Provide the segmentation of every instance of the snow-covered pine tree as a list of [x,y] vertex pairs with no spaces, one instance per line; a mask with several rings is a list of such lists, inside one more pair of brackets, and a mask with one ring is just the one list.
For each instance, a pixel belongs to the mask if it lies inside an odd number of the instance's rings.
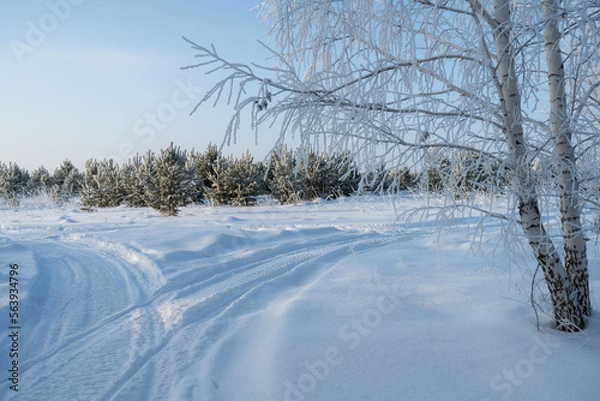
[[223,159],[221,152],[216,145],[209,143],[206,149],[203,153],[192,151],[190,157],[197,165],[198,173],[203,179],[205,188],[210,188],[212,185],[212,180],[208,177],[214,175],[215,171],[215,166],[220,163]]
[[30,174],[30,178],[28,183],[28,187],[27,191],[30,196],[35,196],[49,192],[52,186],[52,178],[48,170],[44,166],[40,166]]
[[204,176],[200,172],[200,164],[202,160],[202,154],[197,153],[194,149],[189,153],[186,166],[188,170],[194,172],[192,179],[190,183],[191,187],[191,192],[190,199],[191,203],[198,204],[202,204],[204,200],[205,190],[205,180]]
[[365,175],[363,173],[360,190],[363,192],[372,193],[378,193],[384,192],[388,190],[390,186],[389,174],[389,170],[386,166],[385,163],[381,163],[378,167],[372,169],[372,171],[367,171]]
[[451,173],[452,172],[451,161],[446,155],[439,152],[431,152],[428,156],[429,161],[427,169],[424,173],[420,175],[419,180],[423,190],[434,192],[440,192],[450,187]]
[[98,200],[97,196],[98,190],[98,179],[97,181],[99,167],[99,163],[94,159],[90,159],[85,162],[85,170],[83,183],[81,193],[81,202],[82,206],[87,207],[98,207]]
[[298,173],[295,153],[286,146],[282,146],[272,152],[270,162],[268,180],[268,187],[273,197],[282,204],[301,202],[304,191],[303,183]]
[[342,196],[349,196],[358,190],[361,178],[352,159],[343,152],[331,154],[317,154],[311,149],[298,149],[294,152],[282,146],[272,154],[268,179],[268,185],[272,195],[281,203],[292,203],[316,198],[333,199]]
[[302,196],[302,200],[307,200],[319,198],[326,198],[323,193],[326,191],[324,187],[329,179],[328,171],[326,167],[327,160],[323,155],[319,155],[311,148],[300,148],[296,150],[296,155],[298,166],[298,172],[301,178],[303,187]]
[[159,156],[154,159],[154,172],[149,175],[151,178],[149,184],[146,188],[146,201],[149,206],[161,212],[161,214],[168,216],[174,216],[178,214],[179,207],[184,206],[190,203],[193,195],[193,189],[192,182],[196,176],[196,164],[187,164],[187,155],[179,147],[175,147],[172,142],[167,149],[162,150]]
[[229,204],[237,206],[247,206],[255,203],[261,187],[264,174],[264,170],[255,162],[248,151],[238,159],[231,156],[225,159],[220,158],[214,166],[214,172],[209,172],[208,178],[210,179],[211,185],[206,191],[207,197],[216,204]]
[[400,191],[413,190],[417,188],[418,184],[418,178],[417,174],[413,173],[408,167],[404,166],[390,172],[386,178],[386,184],[387,188],[393,191]]
[[61,164],[55,171],[52,178],[53,185],[52,187],[51,194],[54,200],[58,202],[64,202],[76,196],[79,196],[83,183],[83,174],[79,172],[77,168],[74,166],[70,160],[66,159]]
[[30,177],[28,172],[20,167],[16,163],[10,162],[8,166],[0,164],[0,195],[7,203],[9,205],[13,207],[18,206],[22,197],[26,195],[28,183]]
[[329,196],[333,198],[340,196],[350,196],[356,193],[360,186],[361,176],[353,159],[347,152],[335,152],[329,159],[329,167],[332,171],[334,177],[335,177],[334,181],[330,184],[330,192]]
[[[149,158],[148,154],[144,159],[137,154],[121,167],[122,186],[125,204],[130,207],[143,207],[147,206],[145,193],[147,184],[150,179],[149,173],[150,165],[146,166],[145,161]],[[148,160],[151,164],[152,159]]]
[[308,200],[317,198],[328,199],[334,199],[341,196],[347,196],[353,194],[358,189],[360,178],[356,171],[352,161],[344,152],[336,153],[324,153],[318,154],[311,148],[307,149],[300,149],[297,151],[299,163],[298,171],[303,180],[303,199]]
[[505,187],[508,180],[498,160],[490,159],[485,155],[471,150],[444,151],[430,152],[428,156],[430,165],[425,174],[420,177],[425,190],[436,192],[444,191],[447,195],[458,199],[463,198],[474,192],[491,192],[500,193]]
[[[0,162],[0,189],[3,185],[3,177],[5,177],[7,173],[7,167],[1,160]],[[1,191],[1,188],[0,190]],[[0,193],[1,195],[1,192]]]
[[258,186],[255,193],[259,196],[262,195],[269,195],[270,191],[268,185],[268,167],[264,161],[258,161],[253,164],[255,164],[256,174],[258,182]]
[[123,201],[124,196],[120,170],[119,166],[111,159],[99,162],[95,160],[88,160],[86,163],[86,171],[82,191],[82,197],[81,201],[83,206],[110,207],[119,206]]
[[122,183],[122,178],[120,172],[120,167],[111,159],[107,160],[103,160],[100,164],[99,177],[99,207],[115,207],[121,205],[124,197]]
[[486,156],[470,150],[460,150],[453,153],[452,164],[452,168],[453,186],[457,196],[462,196],[467,193],[476,192],[488,192],[493,190],[497,192],[504,187],[502,172],[500,168],[500,164],[495,160],[486,160]]

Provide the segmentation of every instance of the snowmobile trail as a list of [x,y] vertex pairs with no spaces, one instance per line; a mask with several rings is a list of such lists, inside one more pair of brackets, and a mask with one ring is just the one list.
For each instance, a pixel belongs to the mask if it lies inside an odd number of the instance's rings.
[[200,397],[215,385],[202,372],[210,371],[217,344],[241,321],[277,302],[279,297],[305,288],[325,274],[339,261],[353,252],[380,246],[393,240],[392,236],[327,228],[313,230],[302,239],[302,233],[268,241],[255,248],[256,241],[234,242],[214,257],[181,258],[178,270],[176,257],[167,258],[173,273],[166,279],[155,272],[148,273],[149,267],[165,270],[159,257],[154,262],[130,247],[79,235],[52,236],[46,239],[20,240],[22,245],[32,250],[37,272],[31,287],[24,326],[28,329],[23,344],[27,357],[22,360],[22,381],[27,384],[27,391],[20,396],[5,390],[0,398],[61,400],[65,399],[98,400],[133,399],[141,395],[169,394],[176,399],[186,399],[190,390]]
[[[32,250],[37,272],[31,286],[29,298],[24,302],[23,319],[23,346],[25,358],[21,361],[22,380],[27,383],[26,399],[46,399],[50,393],[56,399],[67,399],[69,394],[81,394],[81,399],[92,399],[105,383],[98,383],[97,378],[111,379],[113,368],[130,357],[135,348],[129,346],[135,338],[131,323],[126,323],[149,299],[149,291],[140,284],[135,274],[136,267],[118,255],[84,243],[55,240],[20,241],[22,245]],[[79,377],[73,377],[73,371],[78,372]],[[121,321],[117,326],[114,321]]]
[[113,388],[100,399],[129,399],[144,390],[138,383],[152,383],[152,394],[167,394],[174,399],[203,399],[214,385],[210,379],[207,383],[198,375],[215,364],[212,358],[216,344],[242,320],[251,319],[253,314],[276,302],[282,294],[308,287],[331,269],[333,262],[347,256],[351,245],[366,247],[372,247],[390,241],[378,236],[365,238],[364,234],[356,235],[345,233],[345,240],[341,236],[330,239],[331,243],[324,241],[311,241],[301,246],[291,247],[287,244],[262,250],[252,257],[255,261],[237,260],[238,267],[234,267],[236,261],[232,260],[225,264],[236,274],[223,274],[212,279],[172,291],[174,297],[157,307],[164,316],[168,310],[169,319],[174,319],[172,329],[165,341],[138,360]]

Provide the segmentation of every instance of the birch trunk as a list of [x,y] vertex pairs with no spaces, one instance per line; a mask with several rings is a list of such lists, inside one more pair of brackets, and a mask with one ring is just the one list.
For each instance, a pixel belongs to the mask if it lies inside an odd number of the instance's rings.
[[535,184],[524,140],[523,132],[521,100],[515,68],[515,56],[514,49],[511,43],[511,4],[509,0],[494,0],[494,15],[498,25],[494,33],[494,40],[499,59],[498,64],[499,81],[501,85],[500,99],[504,115],[504,132],[512,160],[511,164],[513,169],[515,190],[518,201],[522,227],[535,256],[543,271],[553,304],[554,316],[558,329],[566,331],[577,331],[584,328],[583,315],[572,297],[570,279],[557,251],[542,224]]
[[571,140],[572,136],[566,106],[564,67],[560,45],[561,36],[558,27],[558,20],[560,8],[557,0],[543,0],[543,13],[546,24],[544,29],[545,51],[547,61],[550,99],[550,114],[551,132],[558,164],[558,168],[560,191],[560,207],[562,231],[564,243],[566,269],[571,281],[576,304],[581,308],[583,314],[590,315],[591,310],[589,291],[588,262],[586,248],[586,242],[581,222],[581,206],[579,200],[579,186],[576,174],[575,155]]

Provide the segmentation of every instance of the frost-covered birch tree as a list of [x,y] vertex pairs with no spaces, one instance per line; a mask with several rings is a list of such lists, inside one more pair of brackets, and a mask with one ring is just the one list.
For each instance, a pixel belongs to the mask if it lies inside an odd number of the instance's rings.
[[[348,151],[363,171],[374,171],[384,163],[391,168],[406,166],[427,169],[426,160],[452,158],[454,154],[476,154],[479,161],[491,166],[498,176],[489,182],[502,182],[500,175],[510,177],[510,183],[501,189],[510,193],[515,213],[506,213],[504,219],[519,224],[545,277],[558,330],[575,331],[585,328],[585,316],[591,314],[585,235],[582,214],[589,197],[580,192],[581,161],[598,160],[593,153],[599,137],[598,111],[598,81],[600,6],[596,0],[563,1],[558,0],[264,0],[257,7],[259,15],[271,25],[265,44],[274,57],[270,66],[242,65],[223,59],[214,47],[204,46],[187,39],[200,61],[186,68],[202,68],[209,72],[226,73],[198,104],[225,101],[235,108],[226,136],[234,137],[247,110],[253,127],[276,124],[281,127],[281,144],[290,134],[300,138],[304,145]],[[560,216],[561,237],[551,236],[544,217],[555,212]],[[470,207],[469,200],[448,192],[448,206]],[[594,187],[595,173],[586,175],[585,190]]]

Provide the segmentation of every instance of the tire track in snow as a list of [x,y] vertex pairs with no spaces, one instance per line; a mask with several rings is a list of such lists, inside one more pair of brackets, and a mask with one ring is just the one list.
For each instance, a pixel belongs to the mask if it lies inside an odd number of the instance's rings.
[[[97,375],[109,377],[111,373],[100,361],[111,354],[110,341],[106,341],[107,327],[111,328],[111,323],[131,314],[135,310],[149,302],[149,291],[138,283],[139,274],[135,274],[136,266],[120,257],[84,243],[65,242],[57,240],[45,241],[36,240],[20,242],[32,250],[38,271],[27,301],[27,310],[23,310],[23,353],[21,374],[23,383],[27,383],[19,399],[47,399],[49,395],[60,398],[60,394],[72,400],[73,393],[84,399],[80,392],[87,386],[86,393],[93,399],[103,388],[96,388]],[[54,388],[59,382],[53,376],[60,377],[62,372],[66,375],[61,388]],[[115,338],[126,342],[131,332],[124,335],[115,332]],[[83,360],[90,355],[89,349],[94,349],[99,354],[87,361]],[[79,381],[71,377],[74,373],[80,376]],[[101,350],[100,344],[108,345],[107,349]],[[0,399],[4,397],[0,391]]]
[[[241,319],[275,301],[281,292],[303,287],[317,279],[353,248],[371,248],[396,240],[395,235],[341,231],[332,232],[325,230],[320,237],[311,232],[311,240],[298,244],[295,237],[263,248],[242,257],[234,250],[217,258],[220,269],[209,269],[207,275],[199,274],[195,268],[176,275],[158,290],[145,288],[137,266],[121,253],[110,254],[105,245],[90,238],[75,238],[66,243],[57,238],[50,241],[22,241],[34,251],[40,273],[31,294],[37,293],[40,308],[29,315],[36,323],[28,336],[37,338],[29,345],[27,355],[34,357],[23,360],[23,381],[27,386],[24,399],[83,399],[87,400],[133,399],[143,393],[149,398],[190,386],[179,383],[177,378],[199,384],[197,375],[185,369],[203,362],[210,355],[219,339],[237,319]],[[58,382],[54,377],[63,377]]]
[[[280,292],[289,290],[292,283],[295,287],[302,288],[329,271],[337,261],[348,255],[351,246],[358,251],[393,242],[393,237],[362,233],[358,235],[345,232],[330,242],[323,244],[323,239],[305,244],[299,251],[297,245],[287,252],[279,254],[280,248],[267,249],[260,253],[277,254],[245,267],[236,269],[238,274],[230,275],[217,282],[204,282],[208,285],[188,294],[185,299],[190,299],[186,305],[181,299],[181,321],[161,344],[151,350],[139,361],[131,367],[125,376],[103,396],[101,400],[128,399],[139,392],[136,386],[127,389],[129,383],[136,380],[137,376],[146,377],[145,370],[162,372],[160,376],[170,378],[160,384],[153,381],[157,393],[169,393],[173,398],[177,390],[173,386],[174,378],[186,378],[187,368],[205,360],[212,347],[235,320],[242,318],[274,301]],[[268,298],[258,292],[265,286],[271,286]],[[180,399],[189,398],[190,393],[180,395]],[[203,292],[210,292],[210,297],[204,297]],[[182,289],[189,290],[190,286],[183,286]],[[204,390],[211,385],[205,383]],[[141,379],[137,382],[149,382]]]

